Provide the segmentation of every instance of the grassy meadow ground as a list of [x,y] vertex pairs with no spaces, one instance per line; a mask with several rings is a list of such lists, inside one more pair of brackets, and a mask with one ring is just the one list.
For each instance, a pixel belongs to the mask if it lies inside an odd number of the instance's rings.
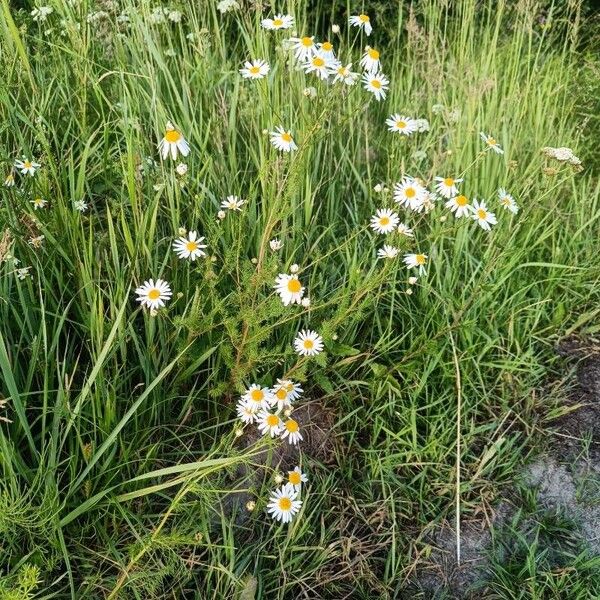
[[[272,4],[237,0],[242,7],[220,13],[217,0],[164,4],[145,0],[47,1],[54,11],[40,19],[33,4],[2,1],[0,25],[0,167],[16,184],[0,188],[0,401],[0,598],[310,598],[433,598],[415,576],[432,551],[427,535],[444,522],[490,514],[502,489],[513,486],[523,463],[546,440],[551,420],[562,413],[564,367],[554,348],[565,335],[591,336],[598,331],[600,210],[597,143],[599,63],[590,50],[591,23],[577,2],[491,2],[426,0],[416,3],[297,0]],[[531,538],[520,539],[522,563],[491,562],[478,598],[600,598],[597,561],[582,548],[570,547],[557,567],[534,550]],[[362,85],[330,84],[302,71],[282,42],[295,33],[332,41],[336,54],[356,71],[366,44],[380,50],[382,70],[391,82],[386,99],[378,101]],[[305,394],[293,405],[304,439],[298,446],[262,435],[236,417],[236,402],[252,382],[271,387],[284,375],[301,384]],[[431,211],[415,212],[394,203],[391,189],[407,174],[433,189],[435,176],[462,178],[461,193],[485,201],[499,222],[488,233],[470,218],[456,218],[438,198]],[[300,511],[289,524],[279,524],[265,510],[279,477],[298,465],[307,475]],[[157,149],[170,120],[191,146],[183,176]],[[137,304],[134,290],[150,278],[169,281],[174,297],[155,314]],[[273,288],[277,274],[289,274],[294,263],[311,304],[284,306]],[[204,235],[207,255],[193,262],[179,259],[171,246],[182,228]],[[393,208],[415,236],[379,235],[368,224],[380,207]],[[430,129],[405,136],[390,132],[384,121],[394,113],[428,120]],[[292,343],[301,328],[318,331],[325,349],[315,357],[298,357]],[[266,135],[278,126],[291,130],[299,149],[278,153]],[[427,274],[410,284],[404,253],[428,254]],[[238,71],[246,60],[260,58],[272,67],[265,79],[245,80]],[[571,147],[584,168],[549,159],[540,151],[545,147]],[[296,24],[288,31],[265,30],[260,20],[278,12],[292,14]],[[497,188],[508,189],[521,209],[515,214],[501,208]],[[24,157],[42,164],[33,177],[20,174],[13,166]],[[348,16],[368,13],[373,34],[348,25]],[[217,214],[229,194],[247,200],[241,210]],[[401,250],[395,259],[376,258],[384,242]],[[480,131],[494,135],[505,154],[485,147]],[[283,248],[272,252],[269,241],[281,239]],[[172,19],[160,7],[182,12]],[[441,587],[435,597],[452,597]]]

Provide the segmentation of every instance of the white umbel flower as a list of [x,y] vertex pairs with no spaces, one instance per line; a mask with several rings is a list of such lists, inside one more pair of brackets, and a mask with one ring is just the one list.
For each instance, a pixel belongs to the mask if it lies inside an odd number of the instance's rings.
[[172,297],[172,292],[169,284],[165,281],[161,279],[157,279],[156,282],[152,279],[144,282],[144,284],[136,289],[137,300],[141,305],[154,310],[165,306],[165,303]]
[[198,237],[197,231],[190,231],[187,237],[179,237],[173,244],[173,249],[179,258],[194,261],[198,258],[206,255],[207,254],[203,251],[207,246],[201,243],[206,239],[203,237]]
[[297,499],[298,494],[291,485],[286,485],[274,491],[269,500],[267,507],[267,511],[274,519],[283,523],[290,523],[294,517],[300,510],[302,505],[302,501]]
[[163,160],[165,160],[170,154],[172,160],[176,160],[179,153],[186,158],[189,155],[190,147],[188,143],[180,132],[176,130],[171,122],[167,122],[165,133],[159,144],[159,151]]

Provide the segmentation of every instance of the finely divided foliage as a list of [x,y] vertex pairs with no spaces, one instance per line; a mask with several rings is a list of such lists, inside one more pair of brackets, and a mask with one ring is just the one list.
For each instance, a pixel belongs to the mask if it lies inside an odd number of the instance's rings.
[[587,326],[598,298],[596,253],[585,243],[600,214],[592,181],[577,155],[582,131],[576,124],[576,78],[577,8],[544,7],[427,0],[415,6],[377,1],[350,7],[321,2],[260,3],[232,0],[163,4],[149,0],[75,0],[16,10],[3,0],[0,159],[0,468],[0,591],[16,597],[108,597],[289,598],[398,597],[427,553],[422,531],[446,517],[484,513],[498,483],[509,480],[537,411],[535,392],[553,359],[548,340],[566,328]]

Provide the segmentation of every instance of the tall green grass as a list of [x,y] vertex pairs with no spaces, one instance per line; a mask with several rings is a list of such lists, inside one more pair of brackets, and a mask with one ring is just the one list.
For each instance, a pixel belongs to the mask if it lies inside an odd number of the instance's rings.
[[[19,187],[1,189],[0,224],[15,240],[9,251],[32,269],[32,279],[17,280],[11,259],[0,270],[0,388],[11,424],[0,424],[0,562],[4,588],[24,597],[33,576],[42,597],[327,597],[397,598],[427,548],[423,533],[434,524],[492,503],[499,484],[510,481],[529,444],[541,433],[547,402],[536,393],[553,368],[553,343],[565,331],[594,331],[598,298],[598,183],[589,164],[580,175],[562,167],[553,175],[539,152],[543,146],[569,146],[585,157],[581,109],[588,106],[586,70],[578,51],[579,7],[576,3],[438,2],[365,4],[376,28],[368,40],[345,24],[355,4],[292,1],[276,6],[296,16],[296,30],[326,40],[335,21],[343,31],[332,39],[341,58],[357,67],[362,45],[378,46],[392,89],[379,105],[360,86],[343,92],[296,71],[279,46],[285,36],[260,29],[262,14],[250,5],[222,16],[213,1],[185,4],[183,24],[151,24],[149,3],[122,2],[132,18],[128,29],[116,24],[112,3],[54,3],[49,23],[37,24],[3,0],[0,154],[6,172],[21,153],[41,159],[43,170]],[[374,260],[378,241],[365,225],[386,198],[372,190],[381,181],[390,186],[405,173],[424,178],[465,172],[465,194],[493,200],[497,187],[507,187],[523,207],[519,215],[498,214],[499,224],[490,235],[450,216],[440,205],[430,216],[405,216],[415,230],[414,248],[430,254],[429,273],[408,296],[406,267]],[[263,510],[276,470],[295,466],[268,443],[235,438],[235,402],[245,383],[269,383],[290,367],[303,385],[315,419],[323,425],[322,444],[306,445],[301,461],[310,478],[301,514],[288,529],[274,524]],[[185,133],[192,146],[184,188],[170,163],[148,165],[169,118]],[[298,263],[312,300],[310,309],[286,310],[270,291],[276,274]],[[176,296],[156,319],[138,309],[131,291],[146,278],[160,276],[171,282]],[[207,236],[211,258],[196,264],[178,262],[170,246],[180,226]],[[290,345],[298,328],[312,326],[325,336],[326,354],[298,365]],[[428,118],[431,130],[402,140],[388,133],[383,121],[393,111]],[[301,149],[292,158],[276,156],[262,131],[281,124],[292,128]],[[265,58],[273,67],[268,79],[249,84],[237,72],[247,58]],[[230,193],[249,200],[243,212],[217,223],[218,204]],[[507,151],[503,157],[481,152],[480,130],[493,133]],[[33,214],[32,194],[43,194],[51,207]],[[271,253],[267,242],[276,235],[286,243],[280,255]],[[90,10],[107,10],[111,18],[86,23]],[[74,212],[72,202],[84,198],[91,204],[89,213]],[[46,236],[38,251],[27,241],[35,233]],[[254,513],[243,508],[247,498],[257,499]],[[302,94],[307,85],[317,88],[314,100]]]

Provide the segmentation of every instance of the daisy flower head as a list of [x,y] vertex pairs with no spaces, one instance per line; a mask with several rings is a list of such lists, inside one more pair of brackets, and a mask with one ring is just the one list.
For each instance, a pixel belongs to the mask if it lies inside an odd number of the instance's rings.
[[450,209],[451,212],[454,213],[455,217],[458,218],[469,216],[471,210],[471,206],[467,197],[463,195],[458,195],[448,200],[445,204],[445,207]]
[[159,151],[163,160],[165,160],[170,153],[172,160],[176,160],[179,152],[180,154],[185,157],[189,155],[190,147],[188,143],[180,132],[176,130],[171,122],[167,122],[164,135],[159,144]]
[[380,60],[380,55],[379,51],[374,48],[367,46],[363,55],[360,61],[360,66],[368,73],[379,73],[381,65]]
[[336,60],[335,53],[333,48],[333,44],[329,41],[325,41],[317,44],[318,50],[318,54],[327,61],[328,64],[330,64]]
[[299,511],[302,505],[302,501],[297,499],[298,494],[292,486],[286,484],[280,488],[274,491],[269,500],[267,507],[267,511],[272,518],[283,523],[290,523],[294,517]]
[[277,384],[271,389],[272,397],[271,403],[273,407],[276,407],[278,412],[291,406],[294,401],[299,398],[303,391],[300,385],[290,380],[277,379]]
[[483,201],[480,202],[475,199],[473,202],[471,218],[475,220],[479,224],[481,228],[487,231],[491,231],[491,225],[495,225],[497,222],[497,220],[494,213],[490,212]]
[[399,223],[398,226],[397,231],[398,233],[407,237],[412,238],[414,237],[414,233],[412,229],[405,224],[403,223]]
[[303,65],[303,68],[306,74],[315,73],[319,78],[324,80],[327,79],[330,73],[330,62],[325,57],[318,53],[308,58]]
[[399,252],[398,248],[393,246],[384,244],[382,248],[378,249],[377,254],[377,258],[384,259],[392,259],[396,258]]
[[519,208],[513,196],[507,192],[504,188],[500,188],[497,193],[501,206],[513,214],[518,214]]
[[390,209],[378,209],[375,215],[371,218],[370,227],[376,232],[382,234],[388,234],[395,230],[399,222],[399,218],[397,214]]
[[414,119],[396,113],[392,115],[385,121],[389,131],[398,133],[409,136],[417,130],[417,125]]
[[362,79],[363,79],[364,89],[372,93],[378,101],[385,99],[387,91],[389,87],[389,80],[383,73],[365,72]]
[[32,177],[34,176],[37,169],[41,167],[41,164],[31,160],[27,159],[21,160],[15,160],[15,168],[23,175],[28,175]]
[[346,65],[338,64],[332,72],[334,76],[333,83],[341,82],[350,86],[355,85],[359,77],[359,74],[351,71],[352,63]]
[[395,184],[394,187],[393,197],[395,202],[412,210],[418,211],[422,206],[426,199],[427,195],[427,190],[417,181],[411,177],[407,176],[404,176],[401,182]]
[[170,285],[165,281],[161,279],[157,279],[156,282],[152,279],[151,279],[144,282],[144,284],[136,289],[137,300],[141,305],[154,310],[165,306],[165,303],[171,298],[172,294]]
[[268,387],[262,387],[258,384],[252,384],[246,391],[240,400],[244,402],[253,409],[253,413],[261,410],[267,410],[272,400],[272,394]]
[[435,177],[436,182],[435,187],[436,192],[445,198],[450,199],[458,195],[458,191],[457,184],[462,182],[464,180],[461,178],[456,179],[451,177]]
[[372,32],[372,27],[369,16],[365,14],[358,14],[360,15],[350,16],[348,21],[351,26],[362,28],[368,37]]
[[281,419],[278,415],[265,410],[259,412],[257,417],[258,427],[260,431],[263,435],[270,434],[270,438],[280,435],[283,423]]
[[199,257],[205,256],[207,254],[203,251],[207,246],[201,243],[206,239],[203,237],[198,237],[197,231],[190,231],[187,236],[178,238],[173,244],[173,249],[180,259],[189,259],[194,262]]
[[282,440],[287,438],[289,445],[297,445],[301,441],[303,441],[303,437],[300,432],[300,428],[298,422],[292,418],[288,418],[283,424],[281,435]]
[[221,208],[233,211],[240,211],[242,206],[245,204],[245,200],[238,197],[234,195],[229,195],[226,199],[221,202]]
[[301,488],[302,483],[307,483],[308,479],[307,475],[301,471],[300,467],[296,466],[293,471],[288,471],[288,484],[292,486],[294,490],[299,492]]
[[280,297],[285,307],[291,304],[300,304],[303,295],[305,290],[298,278],[298,276],[294,274],[290,275],[280,273],[276,279],[274,288],[280,296]]
[[258,414],[254,407],[250,405],[244,400],[239,400],[236,406],[236,410],[238,418],[245,424],[251,424],[257,422],[258,418]]
[[15,184],[15,179],[14,175],[11,171],[6,177],[4,181],[4,186],[7,187],[13,187]]
[[75,210],[82,213],[86,212],[89,206],[87,202],[83,199],[80,199],[73,202],[73,206],[74,210]]
[[505,153],[494,137],[489,136],[483,132],[480,132],[480,136],[482,140],[486,145],[486,148],[493,150],[496,154],[501,154]]
[[34,209],[37,210],[42,209],[47,205],[47,201],[41,197],[37,197],[30,201],[30,203],[32,203]]
[[306,62],[317,53],[317,46],[314,40],[314,36],[306,36],[301,38],[293,37],[289,39],[291,47],[294,51],[296,59],[301,62]]
[[420,274],[425,274],[425,266],[427,262],[428,256],[424,254],[418,254],[408,253],[404,255],[403,262],[409,269],[413,268],[417,268]]
[[271,30],[275,30],[288,29],[294,26],[294,18],[290,15],[286,15],[278,14],[271,18],[266,18],[261,21],[261,25],[264,29]]
[[301,330],[298,334],[294,341],[294,346],[297,353],[302,356],[314,356],[320,353],[323,349],[323,341],[321,336],[317,332],[310,330]]
[[276,238],[271,240],[270,239],[269,245],[271,250],[274,252],[281,250],[283,247],[283,242]]
[[289,152],[297,150],[297,146],[292,136],[291,132],[285,130],[283,127],[277,126],[274,131],[269,133],[270,137],[270,141],[273,146],[278,150],[285,152]]
[[269,72],[270,68],[269,64],[265,61],[261,59],[257,59],[252,61],[253,62],[246,61],[243,68],[239,70],[239,71],[243,78],[248,79],[261,79],[265,77]]

